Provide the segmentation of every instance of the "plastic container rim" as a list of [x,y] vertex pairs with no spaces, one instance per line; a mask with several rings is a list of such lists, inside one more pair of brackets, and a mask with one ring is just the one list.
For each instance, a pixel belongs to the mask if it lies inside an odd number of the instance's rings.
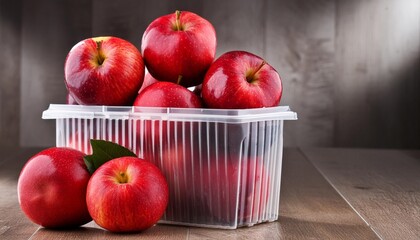
[[162,120],[201,121],[215,122],[238,123],[271,120],[297,120],[297,114],[291,110],[289,106],[280,106],[263,108],[247,109],[219,109],[197,108],[173,108],[151,107],[117,106],[93,106],[79,105],[57,104],[50,104],[48,109],[43,112],[42,119],[57,119],[74,118],[93,119],[97,118],[121,120],[132,119],[141,119]]

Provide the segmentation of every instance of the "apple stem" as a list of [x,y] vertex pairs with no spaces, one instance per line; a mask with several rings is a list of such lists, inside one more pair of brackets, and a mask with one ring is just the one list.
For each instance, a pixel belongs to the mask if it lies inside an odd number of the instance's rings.
[[182,79],[182,75],[179,75],[177,80],[177,84],[180,85]]
[[260,70],[267,62],[264,60],[263,60],[259,67],[257,69],[254,73],[253,75],[255,75],[259,70],[260,72]]
[[181,31],[182,29],[180,22],[180,18],[181,12],[182,11],[176,10],[175,15],[176,13],[176,21],[175,26],[176,24],[176,29],[177,31]]
[[247,81],[250,83],[252,83],[254,80],[255,73],[256,75],[267,62],[264,60],[263,60],[256,70],[250,73],[246,76]]
[[102,49],[102,41],[98,41],[96,42],[97,46],[97,50],[98,54],[97,60],[99,65],[103,65],[101,64],[105,61],[105,57],[103,56]]

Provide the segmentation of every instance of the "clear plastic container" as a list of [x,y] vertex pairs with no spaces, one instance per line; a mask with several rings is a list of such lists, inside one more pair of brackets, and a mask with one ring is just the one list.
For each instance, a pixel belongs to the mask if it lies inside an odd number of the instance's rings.
[[255,109],[231,110],[129,107],[91,106],[65,105],[51,104],[47,110],[43,112],[42,119],[56,119],[56,145],[76,148],[88,154],[92,153],[89,139],[102,139],[116,142],[130,149],[140,157],[152,162],[162,170],[169,184],[170,196],[168,207],[160,223],[229,229],[235,229],[242,226],[251,226],[258,223],[278,220],[282,161],[284,120],[297,120],[297,114],[285,106]]

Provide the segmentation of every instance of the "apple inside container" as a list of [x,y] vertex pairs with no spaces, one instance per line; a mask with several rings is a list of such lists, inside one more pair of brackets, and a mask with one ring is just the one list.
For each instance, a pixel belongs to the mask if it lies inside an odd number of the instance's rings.
[[[168,181],[170,193],[170,201],[164,217],[166,221],[201,223],[203,224],[210,223],[231,226],[236,222],[240,225],[248,225],[256,222],[262,215],[269,197],[269,183],[270,179],[261,157],[257,155],[256,146],[251,142],[244,144],[249,136],[249,129],[242,124],[233,124],[209,122],[195,122],[171,121],[166,123],[164,140],[157,144],[152,140],[143,139],[142,150],[142,157],[151,161],[161,169]],[[144,121],[143,131],[146,131],[156,124],[152,121]],[[146,134],[146,136],[153,136],[153,134]]]
[[[236,222],[240,225],[248,225],[257,221],[263,214],[269,197],[270,179],[262,158],[257,156],[251,157],[241,153],[241,142],[235,143],[229,142],[228,138],[222,138],[216,141],[214,134],[215,127],[224,124],[191,122],[190,129],[193,134],[187,136],[180,133],[171,136],[172,141],[166,142],[157,150],[149,152],[144,150],[144,158],[149,159],[162,170],[168,181],[171,199],[165,215],[165,220],[198,223],[204,224],[209,223],[231,226]],[[201,131],[203,123],[210,131]],[[174,133],[173,128],[168,131]]]
[[188,140],[185,139],[182,143],[168,145],[163,149],[155,164],[162,170],[168,182],[171,199],[171,201],[168,205],[165,216],[167,220],[177,221],[194,222],[192,218],[194,217],[194,210],[201,207],[190,201],[192,196],[195,195],[194,188],[195,183],[194,180],[194,164],[198,157],[198,150],[194,148],[194,144]]
[[243,159],[240,161],[223,156],[211,158],[199,165],[194,178],[197,187],[196,191],[195,200],[199,203],[201,214],[208,217],[204,221],[230,226],[236,223],[239,225],[248,225],[257,221],[262,215],[269,198],[269,177],[262,163],[259,159]]

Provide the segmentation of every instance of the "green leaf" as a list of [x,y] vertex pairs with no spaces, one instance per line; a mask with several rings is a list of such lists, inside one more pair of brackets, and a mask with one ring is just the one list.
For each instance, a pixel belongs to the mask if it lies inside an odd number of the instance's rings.
[[91,174],[103,164],[113,159],[126,156],[137,157],[132,151],[122,146],[112,142],[103,140],[99,140],[91,139],[90,141],[92,148],[92,155],[88,155],[83,158],[88,169]]

